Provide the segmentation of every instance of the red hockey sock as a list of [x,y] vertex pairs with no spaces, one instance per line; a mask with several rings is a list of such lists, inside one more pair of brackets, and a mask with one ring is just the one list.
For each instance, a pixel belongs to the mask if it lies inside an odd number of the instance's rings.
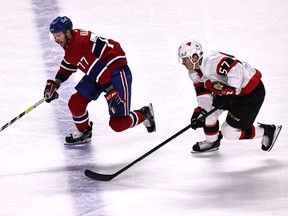
[[133,127],[143,122],[145,118],[144,117],[143,113],[139,111],[133,111],[135,112],[130,112],[130,114],[131,115],[122,117],[112,116],[111,115],[110,120],[109,124],[112,129],[117,132],[120,132]]

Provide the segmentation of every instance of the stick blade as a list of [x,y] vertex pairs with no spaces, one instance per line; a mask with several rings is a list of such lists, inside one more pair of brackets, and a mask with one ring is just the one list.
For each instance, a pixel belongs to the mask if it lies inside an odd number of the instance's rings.
[[109,181],[113,179],[116,175],[114,174],[102,174],[96,173],[90,170],[86,169],[84,172],[85,176],[94,180],[103,181]]

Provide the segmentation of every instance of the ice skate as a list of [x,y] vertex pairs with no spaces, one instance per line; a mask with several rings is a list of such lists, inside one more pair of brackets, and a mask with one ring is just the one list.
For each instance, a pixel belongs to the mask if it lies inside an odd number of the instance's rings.
[[220,146],[220,142],[223,136],[222,136],[221,132],[219,132],[218,139],[214,142],[207,142],[206,140],[204,141],[197,142],[197,143],[193,145],[191,153],[198,153],[209,152],[218,150]]
[[65,140],[67,142],[63,144],[65,145],[75,145],[87,143],[91,141],[92,135],[92,128],[93,122],[90,121],[86,130],[82,132],[78,131],[68,135]]
[[261,147],[263,151],[269,151],[273,148],[274,144],[275,143],[278,136],[282,128],[282,125],[280,125],[276,126],[272,124],[273,125],[261,124],[263,123],[258,123],[260,127],[264,128],[264,133],[261,144],[263,145]]
[[149,106],[144,106],[140,111],[144,114],[145,120],[144,119],[143,123],[147,129],[148,132],[151,133],[156,131],[156,127],[154,113],[152,104],[150,102]]

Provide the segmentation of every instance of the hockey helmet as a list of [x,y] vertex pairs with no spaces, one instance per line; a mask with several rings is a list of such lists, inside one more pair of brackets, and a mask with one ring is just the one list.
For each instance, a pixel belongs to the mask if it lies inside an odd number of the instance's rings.
[[49,31],[53,34],[53,33],[62,32],[65,34],[68,29],[72,30],[73,29],[73,25],[71,20],[68,17],[64,16],[62,17],[58,16],[58,17],[54,19],[50,25]]
[[202,47],[200,43],[194,40],[189,40],[187,41],[182,43],[179,48],[178,50],[178,54],[179,60],[182,60],[183,58],[187,58],[187,56],[190,60],[194,54],[198,55],[200,61],[201,57],[202,59],[203,54]]

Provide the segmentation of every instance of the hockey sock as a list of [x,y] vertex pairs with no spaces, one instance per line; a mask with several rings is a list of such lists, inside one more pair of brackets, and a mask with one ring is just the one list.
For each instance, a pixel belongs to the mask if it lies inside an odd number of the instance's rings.
[[253,139],[255,136],[255,128],[253,125],[251,129],[242,129],[241,131],[241,135],[239,139],[239,140],[244,139]]

